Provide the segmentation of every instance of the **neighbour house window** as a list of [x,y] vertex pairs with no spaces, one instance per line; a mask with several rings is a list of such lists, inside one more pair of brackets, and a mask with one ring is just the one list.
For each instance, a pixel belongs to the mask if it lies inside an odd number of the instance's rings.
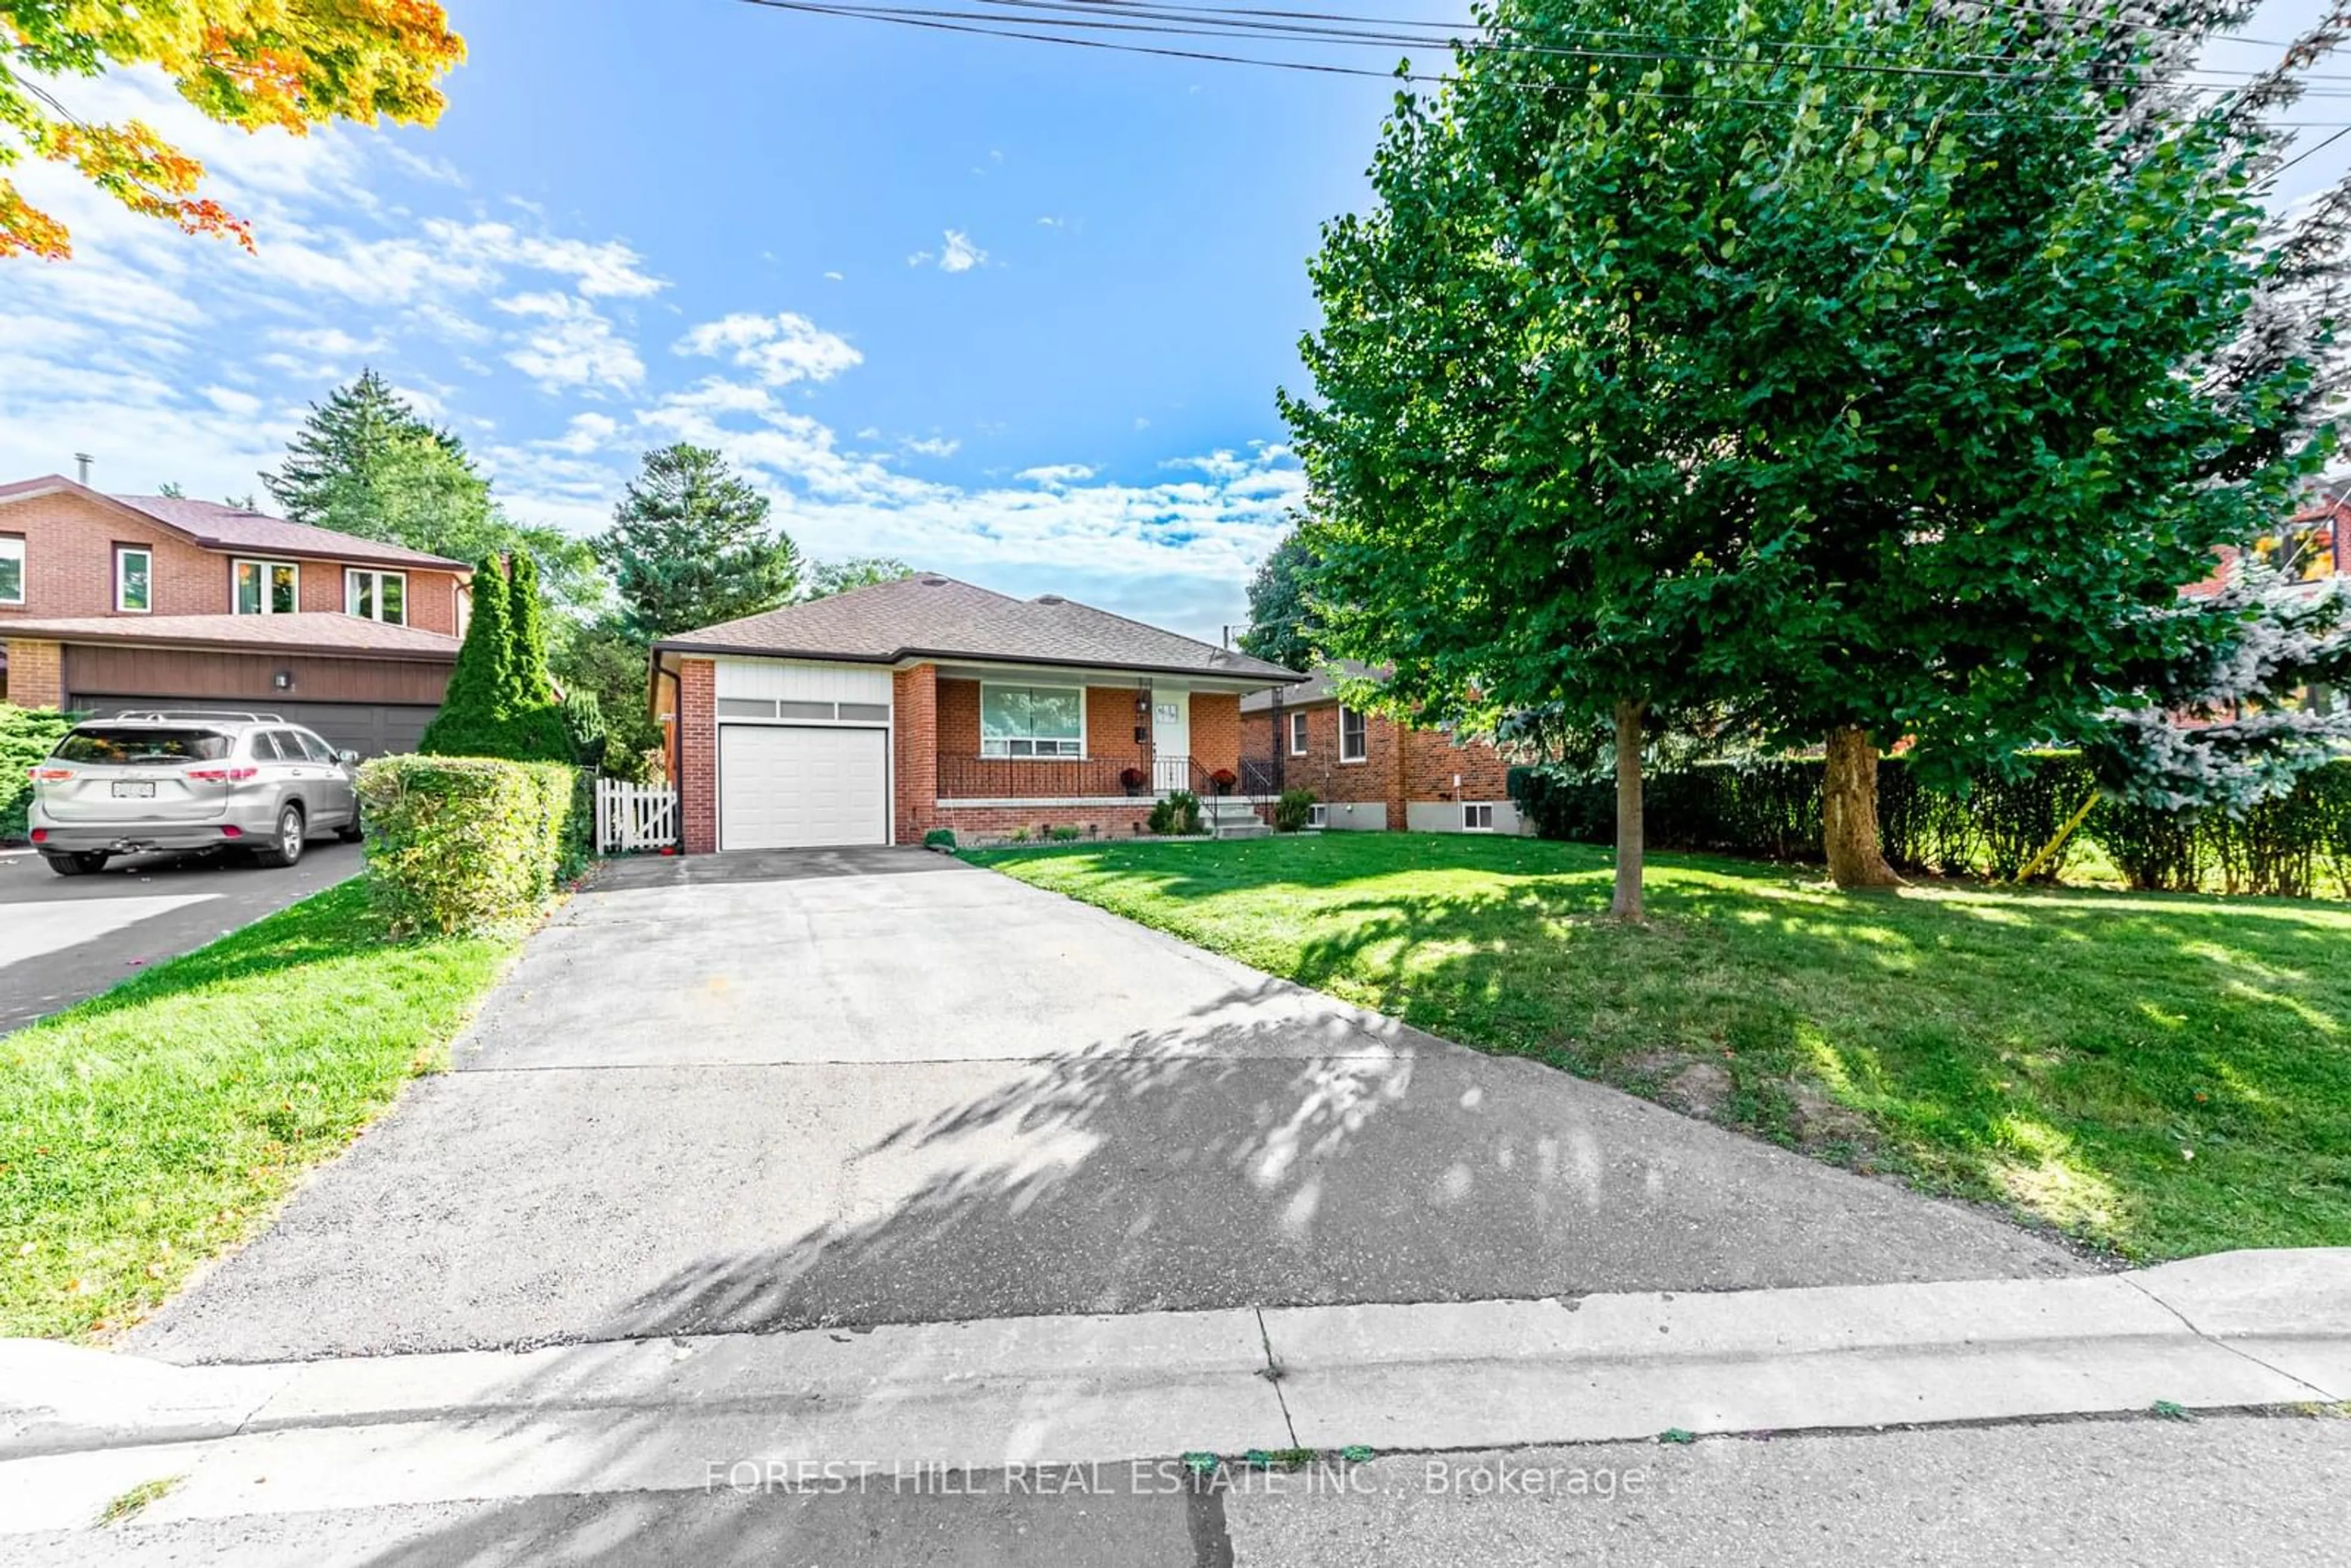
[[1464,803],[1463,808],[1463,829],[1467,831],[1490,831],[1493,827],[1493,807],[1491,803]]
[[152,551],[146,547],[117,546],[115,551],[115,586],[114,607],[119,612],[145,613],[152,611]]
[[360,569],[346,569],[346,614],[393,624],[404,624],[405,573]]
[[22,605],[25,601],[25,541],[22,537],[0,536],[0,604]]
[[1322,802],[1309,806],[1307,827],[1320,829],[1327,827],[1328,807]]
[[985,757],[1078,757],[1083,752],[1083,693],[1081,688],[984,685],[981,703],[981,754]]
[[2255,554],[2293,579],[2304,581],[2319,581],[2335,575],[2338,565],[2335,549],[2335,525],[2332,517],[2313,523],[2290,526],[2281,536],[2265,537],[2257,543]]
[[1302,711],[1290,715],[1290,754],[1295,756],[1306,756],[1309,749],[1309,715]]
[[298,602],[298,568],[293,563],[243,559],[234,562],[234,612],[240,614],[277,614],[296,612]]
[[1340,760],[1343,762],[1361,762],[1367,758],[1367,734],[1365,715],[1343,706],[1340,710]]

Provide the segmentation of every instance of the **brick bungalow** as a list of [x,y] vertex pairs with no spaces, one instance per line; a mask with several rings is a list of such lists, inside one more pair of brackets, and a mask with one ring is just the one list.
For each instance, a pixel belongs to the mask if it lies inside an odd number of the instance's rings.
[[1306,788],[1318,797],[1317,824],[1333,830],[1519,832],[1520,817],[1506,792],[1507,761],[1492,745],[1440,729],[1416,727],[1341,702],[1341,685],[1378,676],[1363,664],[1342,662],[1291,687],[1268,689],[1242,699],[1243,747],[1253,788]]
[[1108,836],[1138,832],[1157,797],[1181,789],[1211,798],[1215,774],[1241,768],[1241,700],[1301,676],[1276,665],[1050,595],[1023,601],[929,572],[684,633],[653,648],[654,706],[669,734],[671,773],[680,790],[684,851],[916,842],[935,827],[967,837],[1063,826]]
[[21,706],[54,706],[101,714],[141,707],[265,707],[313,728],[336,745],[371,754],[410,747],[438,707],[460,643],[472,572],[465,563],[235,507],[182,497],[109,495],[56,475],[0,486],[0,696]]

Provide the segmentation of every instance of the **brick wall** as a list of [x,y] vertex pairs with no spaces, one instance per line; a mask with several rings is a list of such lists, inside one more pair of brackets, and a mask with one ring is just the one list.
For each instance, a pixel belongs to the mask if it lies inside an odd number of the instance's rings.
[[952,829],[967,842],[977,835],[1003,836],[1024,827],[1034,836],[1042,836],[1042,830],[1053,826],[1075,826],[1092,831],[1092,836],[1131,837],[1141,831],[1155,802],[1143,799],[1133,805],[1109,805],[1077,807],[938,807],[935,824]]
[[[0,629],[8,620],[114,615],[115,546],[134,545],[152,550],[150,613],[169,615],[228,613],[233,610],[233,555],[202,548],[161,525],[64,492],[0,505],[0,535],[25,540],[25,604],[0,606]],[[455,573],[411,570],[407,573],[408,623],[428,631],[455,633]],[[344,607],[344,567],[337,560],[300,559],[297,603],[303,612],[340,612]]]
[[7,664],[5,674],[6,700],[20,707],[58,707],[64,700],[61,647],[54,642],[13,639],[6,642]]
[[1191,752],[1199,768],[1212,773],[1220,768],[1238,772],[1240,755],[1240,729],[1238,695],[1196,692],[1191,695],[1189,720]]
[[[1405,827],[1407,804],[1417,801],[1506,800],[1507,762],[1490,744],[1474,740],[1458,746],[1441,729],[1401,729],[1393,720],[1375,713],[1366,718],[1366,759],[1359,764],[1339,762],[1339,707],[1332,703],[1282,709],[1278,728],[1270,713],[1251,713],[1242,719],[1248,756],[1270,758],[1279,747],[1285,787],[1308,789],[1322,802],[1381,802],[1393,830]],[[1301,712],[1308,717],[1308,752],[1302,757],[1289,752],[1291,716]]]
[[894,734],[893,738],[895,808],[894,841],[903,844],[919,844],[925,831],[939,823],[936,803],[944,687],[971,685],[973,748],[977,750],[977,683],[939,682],[935,665],[925,664],[893,673]]
[[1452,800],[1499,801],[1506,799],[1507,763],[1490,744],[1475,739],[1458,745],[1442,730],[1416,729],[1406,732],[1403,760],[1403,795],[1407,801]]
[[712,853],[716,848],[716,728],[715,721],[716,664],[709,659],[684,659],[679,664],[680,745],[682,754],[679,783],[685,853]]
[[1147,712],[1137,712],[1138,688],[1092,686],[1085,690],[1087,747],[1090,756],[1116,761],[1121,767],[1142,765],[1144,747],[1134,738],[1138,727],[1147,727],[1150,721]]

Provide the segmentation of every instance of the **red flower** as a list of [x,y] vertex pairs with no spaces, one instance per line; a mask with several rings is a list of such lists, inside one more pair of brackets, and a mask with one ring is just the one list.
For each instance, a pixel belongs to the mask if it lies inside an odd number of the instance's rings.
[[1229,768],[1217,768],[1211,776],[1213,782],[1220,788],[1229,788],[1237,782],[1237,775]]

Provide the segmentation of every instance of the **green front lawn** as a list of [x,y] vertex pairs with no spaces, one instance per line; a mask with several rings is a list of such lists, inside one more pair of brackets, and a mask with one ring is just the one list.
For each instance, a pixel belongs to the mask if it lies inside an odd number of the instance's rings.
[[1530,1055],[1856,1167],[1891,1171],[1931,1189],[1985,1198],[2137,1259],[2158,1259],[2249,1246],[2351,1245],[2351,911],[2336,904],[1932,884],[1888,895],[1839,895],[1811,872],[1706,857],[1660,855],[1649,866],[1650,925],[1626,929],[1605,919],[1611,861],[1597,848],[1536,841],[1422,834],[1330,833],[1215,843],[1111,843],[1065,851],[984,852],[969,858],[1426,1030],[1492,1051]]
[[339,1151],[415,1076],[444,1065],[448,1044],[517,945],[519,936],[395,942],[385,938],[360,878],[327,891],[59,1014],[0,1039],[0,1335],[98,1336],[127,1326],[163,1300],[201,1263],[254,1233],[305,1170]]

